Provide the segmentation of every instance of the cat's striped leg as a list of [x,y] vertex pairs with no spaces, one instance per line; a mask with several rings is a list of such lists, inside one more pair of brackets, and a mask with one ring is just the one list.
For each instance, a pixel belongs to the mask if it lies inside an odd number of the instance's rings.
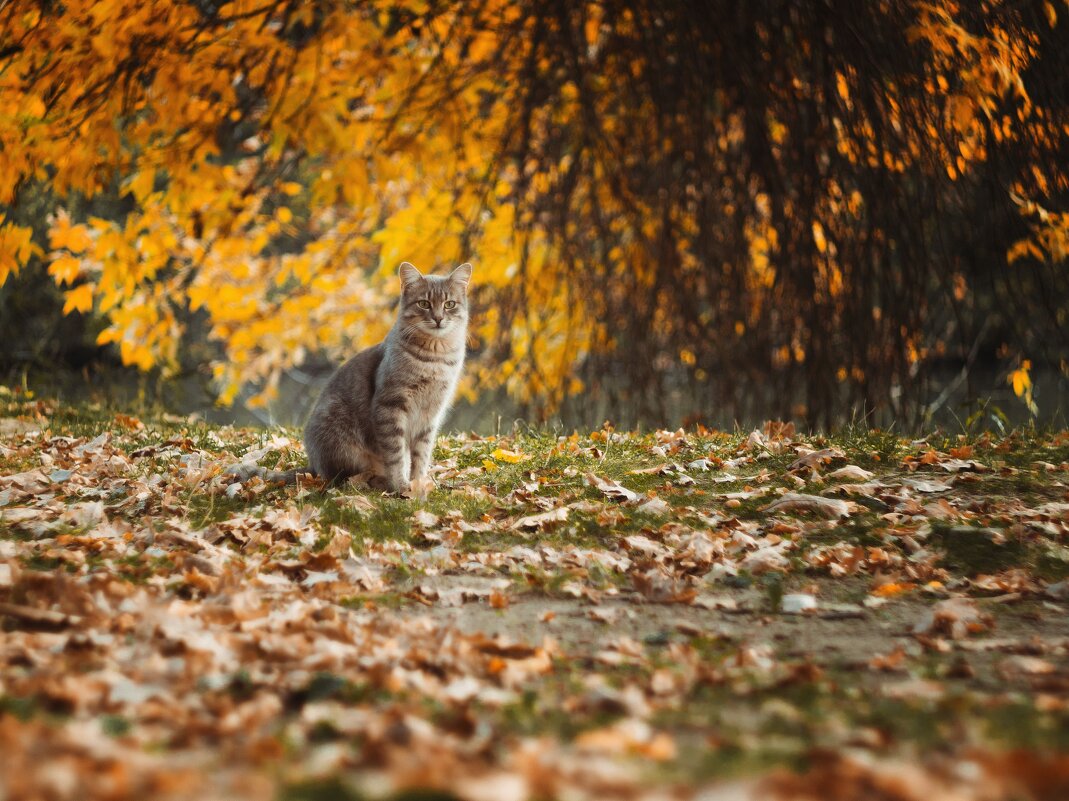
[[390,406],[378,405],[374,411],[373,418],[378,454],[383,467],[383,477],[386,489],[390,492],[400,492],[408,485],[409,451],[404,429],[405,418],[398,409]]
[[436,432],[433,426],[428,426],[416,432],[409,442],[411,457],[411,480],[419,480],[425,478],[431,463],[434,444],[436,437]]

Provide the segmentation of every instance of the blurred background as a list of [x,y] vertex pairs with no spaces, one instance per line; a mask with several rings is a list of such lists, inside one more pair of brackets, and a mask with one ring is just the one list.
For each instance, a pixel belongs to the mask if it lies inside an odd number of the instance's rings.
[[301,423],[333,366],[383,336],[391,321],[401,260],[438,272],[470,260],[475,266],[469,366],[451,425],[489,432],[518,420],[572,426],[748,426],[773,417],[809,426],[1000,427],[1030,422],[1065,426],[1069,401],[1069,4],[1062,0],[687,1],[617,0],[546,2],[100,0],[0,2],[0,383],[66,399],[140,404],[246,424]]

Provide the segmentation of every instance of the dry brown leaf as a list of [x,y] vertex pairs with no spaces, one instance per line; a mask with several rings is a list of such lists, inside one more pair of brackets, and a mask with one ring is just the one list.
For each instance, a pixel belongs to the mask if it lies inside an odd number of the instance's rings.
[[411,480],[408,487],[401,493],[403,497],[410,498],[416,500],[424,500],[436,489],[436,485],[433,479],[428,476]]
[[587,473],[585,478],[588,484],[592,485],[612,500],[622,501],[628,503],[635,503],[641,501],[644,496],[628,489],[617,482],[607,479],[600,478],[595,473]]
[[1005,678],[1011,680],[1035,676],[1043,676],[1055,673],[1057,669],[1054,664],[1047,660],[1038,657],[1026,655],[1015,655],[1003,659],[998,666],[999,674]]
[[511,601],[509,596],[505,592],[495,589],[490,591],[487,601],[491,608],[498,609],[504,609],[508,607]]
[[836,447],[831,447],[818,450],[803,454],[797,459],[787,468],[787,472],[796,472],[802,470],[814,470],[836,460],[845,458],[845,453],[840,449]]
[[429,529],[437,527],[439,523],[439,517],[430,512],[422,509],[416,511],[412,516],[412,520],[414,524],[425,529]]
[[658,569],[654,568],[642,573],[638,572],[631,574],[632,586],[648,600],[659,603],[690,603],[698,596],[698,590],[681,579],[666,575]]
[[994,625],[993,617],[979,610],[975,602],[966,598],[950,598],[936,603],[932,608],[928,609],[914,627],[913,633],[924,635],[940,635],[956,639],[961,639],[971,634],[981,633],[990,629]]
[[813,513],[831,519],[836,519],[848,517],[854,507],[854,503],[831,498],[793,493],[786,493],[761,510],[767,512],[785,511],[806,512]]
[[553,525],[567,521],[568,517],[568,511],[567,507],[560,507],[536,514],[523,517],[515,521],[510,527],[513,530],[519,530],[528,529],[535,530],[553,526]]
[[873,478],[875,474],[856,465],[847,465],[825,475],[829,479],[838,479],[852,481],[867,481]]
[[668,514],[671,510],[671,506],[661,498],[655,497],[649,499],[637,506],[636,511],[642,513],[653,515],[663,515]]

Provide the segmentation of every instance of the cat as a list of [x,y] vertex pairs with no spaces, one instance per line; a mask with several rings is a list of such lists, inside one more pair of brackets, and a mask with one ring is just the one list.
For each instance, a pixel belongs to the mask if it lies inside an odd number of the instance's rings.
[[303,433],[310,467],[286,471],[267,471],[249,464],[227,469],[242,479],[258,474],[268,481],[293,482],[299,474],[310,472],[334,485],[355,474],[369,475],[370,486],[397,494],[416,482],[425,482],[439,428],[452,400],[465,358],[468,316],[468,289],[473,267],[465,262],[446,276],[425,276],[407,261],[400,266],[401,293],[397,319],[383,341],[356,354],[334,373],[319,397]]

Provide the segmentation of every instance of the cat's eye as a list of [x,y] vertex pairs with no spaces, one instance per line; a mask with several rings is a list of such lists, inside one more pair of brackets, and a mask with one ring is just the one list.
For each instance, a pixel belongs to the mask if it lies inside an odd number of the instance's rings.
[[458,304],[454,301],[450,300],[451,301],[448,301],[444,304],[446,309],[450,310],[454,309],[457,305]]
[[421,300],[417,302],[418,306],[423,309],[430,309],[431,305],[429,301],[425,300]]

